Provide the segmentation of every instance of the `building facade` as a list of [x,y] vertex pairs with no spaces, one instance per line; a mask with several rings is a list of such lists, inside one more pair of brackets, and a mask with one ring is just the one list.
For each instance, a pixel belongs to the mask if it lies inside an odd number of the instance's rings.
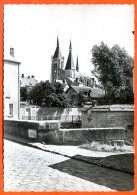
[[10,50],[10,55],[6,56],[4,59],[4,98],[4,117],[7,118],[7,117],[10,118],[19,119],[20,117],[20,65],[21,63],[15,60],[14,55],[14,48],[11,47]]

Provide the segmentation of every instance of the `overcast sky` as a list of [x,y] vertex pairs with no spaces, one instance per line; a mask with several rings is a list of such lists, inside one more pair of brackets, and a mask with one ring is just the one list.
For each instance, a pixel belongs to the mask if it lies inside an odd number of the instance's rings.
[[132,33],[134,29],[134,5],[4,5],[4,53],[9,52],[9,47],[12,46],[15,48],[15,58],[21,62],[20,71],[22,75],[23,72],[26,76],[30,75],[34,75],[38,81],[50,79],[51,57],[54,53],[56,46],[57,34],[58,34],[61,51],[65,59],[65,65],[68,56],[70,39],[71,37],[73,58],[76,65],[76,59],[78,54],[80,71],[89,72],[93,67],[90,61],[91,59],[91,50],[94,44],[99,45],[101,41],[102,41],[111,47],[115,44],[119,44],[120,46],[125,48],[129,55],[134,56],[134,37]]

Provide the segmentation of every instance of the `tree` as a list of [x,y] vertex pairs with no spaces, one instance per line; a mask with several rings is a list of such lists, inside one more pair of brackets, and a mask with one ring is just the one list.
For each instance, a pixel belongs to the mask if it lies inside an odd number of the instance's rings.
[[101,42],[100,46],[94,45],[92,49],[92,63],[94,64],[94,68],[93,73],[103,85],[105,89],[106,93],[106,97],[110,100],[110,103],[133,103],[133,98],[134,100],[133,93],[133,76],[132,69],[134,65],[134,61],[133,58],[128,55],[124,48],[121,49],[119,45],[115,45],[111,48],[109,48],[105,43]]
[[25,87],[21,87],[20,90],[20,95],[21,101],[26,101],[28,99],[28,95],[27,88]]
[[81,92],[77,93],[73,93],[70,98],[70,100],[69,98],[70,104],[71,106],[75,106],[82,107],[87,100],[88,98],[84,93],[82,90]]
[[46,82],[41,81],[41,82],[36,84],[31,90],[29,93],[29,98],[30,102],[36,105],[44,107],[68,107],[69,105],[67,98],[64,92],[64,89],[62,84],[58,82],[52,84],[48,82],[50,81],[44,81]]

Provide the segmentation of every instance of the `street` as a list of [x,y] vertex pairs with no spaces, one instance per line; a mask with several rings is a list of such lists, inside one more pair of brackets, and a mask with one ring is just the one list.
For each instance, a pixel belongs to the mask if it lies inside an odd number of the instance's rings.
[[101,167],[76,160],[52,153],[43,151],[26,146],[22,145],[4,139],[4,191],[49,191],[110,191],[130,191],[134,190],[134,179],[133,175],[126,173],[114,170]]

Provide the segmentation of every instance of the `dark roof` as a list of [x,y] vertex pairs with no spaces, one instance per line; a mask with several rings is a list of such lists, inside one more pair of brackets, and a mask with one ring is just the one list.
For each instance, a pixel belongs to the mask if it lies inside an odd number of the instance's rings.
[[70,42],[69,53],[66,65],[65,70],[74,69],[75,69],[73,58],[72,53],[71,40]]
[[53,56],[53,58],[60,58],[58,59],[62,58],[62,54],[59,46],[59,41],[57,36],[57,44],[55,52]]
[[99,98],[103,96],[104,94],[103,90],[99,88],[84,87],[75,86],[71,86],[67,91],[71,88],[77,93],[82,92],[80,91],[88,92],[90,89],[91,93],[90,91],[90,97],[93,98]]
[[74,91],[78,93],[82,91],[85,91],[83,92],[87,91],[87,93],[90,89],[91,91],[91,87],[83,87],[75,86],[71,86],[71,87]]

